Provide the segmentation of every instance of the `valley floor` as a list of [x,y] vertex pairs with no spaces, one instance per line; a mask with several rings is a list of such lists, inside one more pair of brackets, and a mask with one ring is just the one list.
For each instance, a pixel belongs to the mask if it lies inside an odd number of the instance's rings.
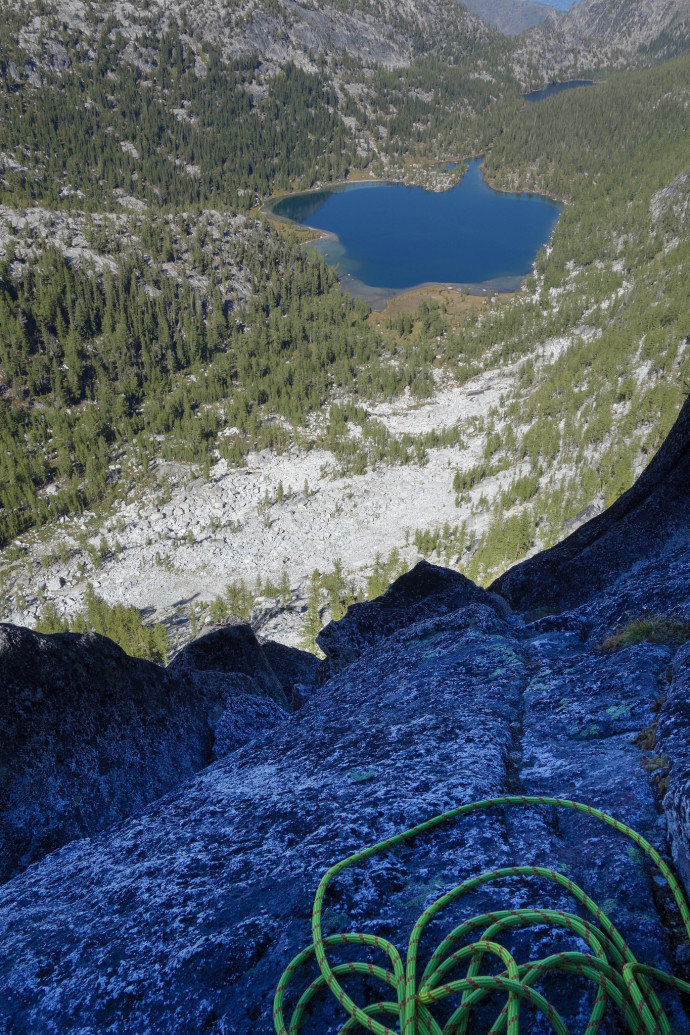
[[[481,459],[485,436],[468,432],[466,448],[430,448],[425,465],[380,466],[361,475],[343,476],[332,453],[322,449],[304,449],[295,444],[280,456],[267,450],[249,455],[247,467],[232,468],[223,460],[210,470],[208,483],[185,464],[160,463],[156,469],[158,488],[128,502],[114,518],[95,523],[87,517],[70,522],[50,534],[24,537],[37,572],[29,577],[23,561],[12,569],[26,599],[7,616],[10,621],[32,626],[46,600],[54,600],[63,614],[72,615],[80,608],[88,581],[107,602],[137,606],[159,621],[179,618],[190,604],[208,603],[223,595],[227,585],[240,579],[251,587],[269,580],[276,586],[286,576],[295,600],[294,610],[277,614],[268,601],[259,621],[265,634],[292,644],[298,643],[310,576],[315,568],[324,575],[340,560],[345,573],[361,587],[379,554],[385,559],[396,547],[409,565],[417,559],[414,531],[466,524],[468,532],[486,525],[490,513],[472,514],[470,503],[456,507],[453,479],[455,471],[469,469]],[[471,429],[473,420],[484,417],[515,384],[516,369],[482,374],[463,386],[441,383],[433,399],[422,404],[408,397],[370,407],[370,414],[395,434],[420,434],[457,425]],[[108,548],[98,569],[82,546],[86,532],[92,555],[105,536]],[[501,487],[501,476],[482,482],[481,491],[489,495]],[[57,557],[61,542],[69,555],[67,563]]]

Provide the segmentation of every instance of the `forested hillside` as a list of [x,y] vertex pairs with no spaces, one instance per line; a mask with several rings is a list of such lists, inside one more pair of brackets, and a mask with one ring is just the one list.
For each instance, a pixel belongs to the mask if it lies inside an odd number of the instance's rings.
[[[142,203],[152,209],[211,204],[244,211],[271,192],[336,179],[375,160],[379,165],[404,164],[404,158],[468,155],[487,147],[509,110],[518,110],[519,88],[506,69],[507,44],[491,31],[447,39],[396,69],[378,62],[370,67],[344,53],[298,65],[289,59],[277,67],[256,52],[229,59],[221,43],[205,43],[202,69],[197,48],[174,20],[160,38],[152,32],[136,41],[140,52],[149,56],[145,65],[135,57],[114,16],[105,21],[91,46],[81,31],[60,28],[62,63],[54,58],[56,23],[35,46],[45,60],[28,59],[18,16],[7,16],[0,30],[0,118],[3,124],[0,197],[7,204],[37,204],[97,211]],[[492,74],[477,75],[478,69],[489,67]]]
[[180,252],[188,253],[197,284],[177,280],[132,244],[113,270],[95,277],[93,269],[73,268],[58,249],[45,250],[37,260],[27,262],[19,280],[13,278],[6,263],[0,271],[0,361],[5,381],[0,403],[2,539],[6,542],[29,525],[92,505],[117,491],[117,486],[156,455],[203,463],[214,447],[236,462],[252,447],[282,448],[289,439],[290,422],[297,428],[338,389],[368,398],[401,391],[425,376],[411,360],[392,365],[379,336],[365,321],[366,309],[340,293],[334,272],[296,246],[288,246],[259,225],[247,222],[245,234],[231,237],[230,261],[235,258],[251,283],[252,297],[238,316],[224,297],[220,280],[228,270],[213,271],[200,243],[213,234],[212,214],[204,214],[192,231],[184,218],[144,224],[144,233],[159,232],[168,266],[180,266]]
[[[398,11],[395,37],[410,47],[406,67],[366,66],[341,53],[298,65],[268,66],[258,54],[228,56],[228,28],[215,44],[184,18],[166,17],[162,36],[156,34],[162,12],[140,15],[147,29],[132,42],[114,15],[84,27],[46,7],[29,32],[24,10],[5,3],[0,38],[0,121],[3,127],[0,190],[5,261],[0,272],[0,433],[3,449],[0,489],[0,543],[33,525],[105,500],[127,479],[120,469],[161,455],[201,461],[215,444],[236,461],[253,445],[280,446],[287,432],[273,420],[277,414],[298,426],[336,390],[391,393],[429,379],[424,368],[382,359],[384,346],[349,299],[341,299],[333,273],[256,223],[223,220],[215,210],[246,212],[273,191],[335,179],[370,163],[404,166],[411,158],[473,152],[490,144],[508,110],[518,110],[519,89],[508,73],[499,72],[506,50],[499,37],[450,2],[429,7],[446,31],[440,43]],[[24,211],[30,205],[75,215],[45,219]],[[476,68],[488,63],[501,78],[476,76]],[[220,444],[215,437],[226,428],[234,432]],[[242,286],[232,283],[231,268],[238,273]]]
[[[458,343],[458,357],[468,349],[485,363],[509,363],[527,355],[521,374],[522,388],[496,417],[496,428],[487,453],[487,469],[528,461],[532,503],[506,524],[502,510],[495,514],[481,552],[472,558],[472,571],[509,563],[535,543],[550,544],[563,535],[564,522],[598,497],[607,506],[625,491],[665,438],[690,388],[690,207],[689,138],[690,59],[684,57],[649,71],[617,75],[598,87],[561,94],[538,106],[530,106],[501,134],[486,162],[486,176],[497,185],[543,190],[569,199],[548,251],[538,259],[537,278],[527,285],[530,298],[496,307],[491,317],[466,330]],[[557,341],[559,354],[554,362],[535,370],[540,347]],[[517,488],[505,492],[502,503],[508,509],[521,499]]]
[[[425,464],[431,451],[448,450],[448,487],[457,504],[458,523],[410,531],[401,547],[456,561],[475,578],[489,579],[527,551],[562,537],[580,510],[615,499],[658,447],[680,406],[688,376],[688,58],[617,74],[596,86],[525,106],[513,75],[511,43],[446,2],[430,2],[415,15],[368,3],[307,8],[323,31],[322,14],[357,37],[351,18],[378,19],[400,49],[386,61],[339,50],[275,55],[233,53],[227,27],[215,43],[194,18],[151,10],[136,40],[126,19],[100,18],[94,7],[84,27],[49,6],[31,23],[23,9],[5,4],[0,43],[0,118],[4,128],[0,193],[0,545],[61,516],[119,506],[149,490],[152,461],[177,460],[207,472],[218,458],[241,465],[251,449],[327,449],[347,474],[359,475],[376,465]],[[424,180],[436,161],[486,152],[485,174],[498,188],[543,190],[568,201],[554,237],[522,295],[461,312],[425,300],[417,312],[379,321],[341,291],[331,268],[259,217],[258,203],[275,190],[312,186],[359,170]],[[411,401],[430,399],[441,382],[460,386],[492,370],[511,371],[514,386],[477,418],[429,430],[398,433],[371,416],[376,403],[408,392]],[[271,5],[246,11],[238,3],[227,16],[246,44]],[[403,562],[376,560],[376,586]],[[463,452],[469,441],[481,456],[469,466]]]

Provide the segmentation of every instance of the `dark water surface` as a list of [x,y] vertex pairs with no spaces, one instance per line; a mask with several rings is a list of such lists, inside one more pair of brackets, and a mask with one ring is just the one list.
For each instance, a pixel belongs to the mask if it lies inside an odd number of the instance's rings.
[[496,290],[514,290],[530,269],[539,248],[549,240],[560,213],[560,205],[538,195],[499,193],[490,188],[483,179],[479,160],[473,160],[460,184],[447,192],[437,193],[398,184],[360,182],[284,198],[273,204],[273,214],[324,231],[329,235],[315,244],[329,264],[338,266],[341,279],[351,292],[367,299],[388,296],[424,283],[445,283],[490,287]]
[[531,103],[538,102],[565,91],[581,87],[594,85],[592,80],[572,80],[564,82],[554,82],[539,90],[524,95],[525,100]]

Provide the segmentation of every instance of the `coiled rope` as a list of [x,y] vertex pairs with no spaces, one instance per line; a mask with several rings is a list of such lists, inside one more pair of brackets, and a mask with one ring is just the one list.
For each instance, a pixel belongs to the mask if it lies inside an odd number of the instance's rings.
[[[473,1008],[497,991],[507,998],[488,1035],[519,1035],[520,1007],[526,1001],[544,1014],[556,1035],[569,1035],[562,1017],[533,986],[548,971],[562,971],[590,979],[598,988],[584,1035],[597,1035],[610,1001],[621,1011],[627,1030],[640,1035],[672,1035],[669,1023],[649,978],[690,995],[690,984],[657,968],[639,963],[609,918],[581,888],[560,872],[537,866],[508,867],[488,872],[464,881],[430,905],[417,920],[411,933],[405,965],[396,947],[387,940],[371,934],[343,933],[322,937],[322,912],[327,886],[342,871],[453,820],[480,810],[506,806],[547,806],[577,810],[603,822],[629,838],[656,865],[670,887],[690,941],[690,910],[677,880],[657,851],[638,832],[588,804],[557,798],[511,796],[474,802],[440,815],[336,863],[324,875],[317,889],[312,914],[312,943],[293,959],[281,977],[274,998],[274,1020],[276,1035],[298,1035],[312,1000],[327,988],[349,1016],[340,1029],[340,1035],[364,1029],[379,1035],[466,1035]],[[530,908],[492,912],[472,917],[452,930],[435,949],[418,983],[416,963],[423,930],[437,914],[469,892],[491,882],[508,878],[537,876],[564,887],[597,922],[560,910]],[[511,929],[535,924],[566,928],[588,945],[590,952],[571,951],[520,964],[496,939]],[[396,997],[359,1007],[348,995],[340,982],[353,974],[377,978],[393,990]],[[365,961],[330,965],[325,950],[338,945],[372,946],[388,955],[389,969]],[[287,1027],[284,1017],[285,994],[294,974],[315,957],[321,974],[300,996]],[[433,1017],[431,1007],[449,996],[460,996],[460,1003],[442,1028]],[[506,968],[498,975],[480,975],[481,962],[486,955],[496,955]],[[470,962],[464,978],[449,980],[450,971],[465,961]],[[394,1030],[376,1017],[391,1015],[398,1019]],[[459,948],[459,943],[481,931],[476,939]]]

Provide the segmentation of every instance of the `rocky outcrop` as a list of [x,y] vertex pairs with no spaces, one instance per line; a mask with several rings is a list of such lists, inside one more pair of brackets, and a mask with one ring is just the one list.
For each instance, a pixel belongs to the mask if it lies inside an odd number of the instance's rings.
[[[395,66],[408,64],[416,50],[433,50],[442,39],[468,48],[489,36],[494,31],[454,0],[362,0],[349,4],[329,1],[298,3],[288,0],[261,0],[257,3],[228,5],[220,0],[210,0],[201,7],[181,0],[171,3],[156,0],[144,9],[134,5],[94,3],[87,9],[71,0],[56,0],[50,10],[37,6],[20,39],[29,54],[41,61],[44,48],[57,54],[60,44],[51,31],[54,20],[78,30],[81,36],[97,38],[107,17],[117,19],[117,29],[129,43],[122,56],[143,68],[151,67],[152,53],[149,44],[174,26],[185,26],[181,36],[184,47],[197,56],[197,75],[206,75],[205,43],[220,49],[227,58],[257,53],[266,64],[282,65],[291,59],[302,65],[312,64],[316,53],[338,56],[344,52],[355,58]],[[147,46],[140,47],[140,38],[147,40]]]
[[[223,703],[216,708],[213,725],[214,740],[213,747],[213,755],[215,759],[221,758],[266,732],[285,719],[287,713],[270,698],[257,694],[256,683],[249,677],[240,673],[228,673],[219,681],[223,689]],[[196,685],[202,687],[206,684],[208,677],[199,675]]]
[[[169,791],[223,753],[232,750],[284,718],[288,706],[283,690],[261,653],[252,632],[243,626],[207,639],[216,646],[215,671],[222,665],[217,653],[233,654],[220,678],[201,671],[212,652],[206,642],[191,644],[168,672],[144,660],[130,658],[112,642],[95,634],[43,636],[25,629],[3,624],[0,630],[0,880],[74,839],[88,836],[127,817]],[[250,654],[255,678],[240,674]]]
[[[352,853],[461,803],[507,794],[568,797],[600,808],[638,831],[690,883],[688,646],[644,641],[615,649],[602,649],[601,635],[622,613],[666,606],[690,619],[690,537],[682,516],[690,491],[686,468],[690,434],[687,405],[668,442],[630,495],[572,535],[579,549],[555,562],[552,550],[524,584],[544,592],[554,582],[554,603],[578,607],[534,621],[454,573],[421,564],[378,600],[353,607],[321,637],[331,675],[297,712],[260,730],[256,712],[253,740],[233,750],[231,721],[227,755],[125,822],[53,853],[0,888],[0,1030],[17,1035],[148,1035],[152,1031],[245,1035],[272,1030],[272,996],[281,970],[309,940],[312,898],[325,868]],[[500,866],[544,865],[574,881],[608,914],[638,959],[686,977],[688,951],[669,890],[632,843],[591,816],[542,806],[480,812],[378,856],[337,879],[323,906],[324,934],[361,930],[391,939],[402,951],[415,920],[429,904],[465,877]],[[174,665],[181,677],[233,681],[235,700],[279,707],[264,691],[274,686],[264,651],[237,625],[196,642]],[[532,875],[484,886],[424,937],[420,951],[424,962],[442,936],[463,917],[527,904],[572,910],[566,888]],[[569,932],[541,927],[507,937],[506,944],[521,961],[574,948]],[[594,993],[576,981],[559,981],[557,991],[545,986],[571,1032],[583,1032]],[[334,996],[323,993],[309,1022],[313,1031],[336,1031],[346,1018]],[[690,1034],[690,1019],[672,990],[666,990],[662,1000],[674,1035]],[[372,985],[347,985],[360,1002],[379,997]],[[223,671],[222,636],[241,643]],[[264,692],[240,666],[257,666]],[[622,1030],[613,1015],[605,1031]]]
[[279,680],[267,658],[267,651],[280,645],[267,644],[265,650],[259,643],[251,627],[244,622],[232,620],[221,627],[208,629],[176,655],[168,667],[168,674],[189,684],[203,700],[211,691],[218,702],[210,716],[214,733],[213,758],[221,758],[280,723],[293,706],[293,690]]
[[240,673],[248,678],[247,686],[253,685],[253,692],[267,696],[286,711],[289,706],[282,686],[266,657],[250,625],[239,621],[231,621],[219,628],[205,631],[176,655],[168,667],[168,672],[176,677],[187,676],[201,687],[213,681],[221,687],[226,676]]
[[297,648],[273,641],[268,641],[261,644],[263,653],[279,681],[288,699],[291,699],[294,692],[300,693],[304,691],[308,692],[316,686],[318,682],[319,660],[315,655]]
[[675,864],[686,886],[690,888],[690,644],[686,644],[678,653],[674,661],[668,693],[660,709],[657,727],[650,741],[655,749],[654,764],[656,777],[665,793],[664,808],[668,823],[669,837]]
[[577,608],[614,584],[619,577],[649,559],[668,553],[674,540],[686,541],[690,532],[690,509],[688,505],[688,488],[690,484],[690,400],[687,400],[668,438],[637,482],[607,510],[582,526],[556,546],[517,565],[496,580],[489,589],[504,597],[515,610],[525,611],[536,609],[558,612]]
[[485,21],[493,25],[506,35],[516,35],[524,30],[536,25],[540,25],[553,11],[553,7],[538,0],[476,0],[463,0],[464,6],[476,14]]
[[686,0],[646,0],[632,3],[628,0],[579,0],[563,18],[552,19],[553,23],[575,37],[592,37],[612,46],[624,49],[631,53],[643,46],[649,46],[674,25],[686,20],[690,12]]
[[317,635],[317,643],[327,656],[329,672],[336,671],[356,660],[368,647],[417,622],[450,613],[470,604],[482,604],[504,612],[506,608],[504,601],[480,588],[460,573],[433,565],[423,559],[411,570],[395,581],[384,595],[374,600],[350,608],[342,620],[330,623]]
[[543,83],[559,79],[578,78],[584,71],[625,66],[636,60],[644,61],[650,51],[657,59],[687,48],[690,31],[690,8],[685,0],[580,0],[566,13],[554,12],[539,25],[527,31],[519,40],[513,58],[515,72],[522,81],[534,84],[537,73]]
[[[126,1011],[128,1035],[151,1031],[270,1032],[272,992],[281,969],[308,938],[308,915],[317,877],[333,859],[461,800],[501,791],[518,712],[525,665],[505,625],[490,608],[480,606],[423,623],[386,640],[329,683],[285,724],[200,774],[192,784],[107,836],[70,846],[20,877],[0,901],[0,921],[12,935],[0,952],[0,1029],[18,989],[23,988],[20,1010],[11,1009],[16,1033],[40,1030],[47,1035],[76,1028],[101,1035],[118,1030]],[[501,858],[507,858],[500,819],[470,833],[462,863],[462,834],[449,830],[409,862],[391,858],[368,870],[366,883],[349,889],[327,909],[328,933],[359,921],[387,927],[409,920],[429,894],[460,868],[480,867],[493,851],[493,831]],[[17,911],[18,896],[38,909],[28,926]],[[81,917],[76,925],[67,922],[68,911]],[[60,895],[48,891],[56,880],[62,885]],[[106,967],[106,985],[96,976]]]
[[[558,794],[592,803],[617,815],[665,852],[665,830],[643,760],[650,755],[633,740],[654,721],[659,679],[668,668],[671,649],[654,644],[606,655],[567,631],[538,632],[477,599],[445,614],[434,614],[382,637],[321,688],[296,714],[211,767],[128,822],[91,840],[74,842],[0,889],[0,920],[6,933],[0,958],[0,1027],[10,1022],[13,1035],[35,1033],[120,1034],[124,1016],[128,1035],[161,1032],[270,1032],[273,994],[279,972],[310,938],[310,906],[320,874],[338,858],[462,802],[507,793]],[[437,831],[409,848],[372,859],[350,879],[341,879],[324,906],[324,931],[365,930],[391,937],[402,949],[413,922],[427,904],[463,877],[500,865],[547,863],[569,873],[608,911],[640,959],[677,968],[659,889],[631,845],[587,817],[536,810],[505,813],[498,810]],[[570,909],[566,894],[540,881],[515,881],[478,894],[463,909],[465,915],[528,901]],[[575,982],[561,992],[558,1006],[575,1032],[584,1001]],[[333,997],[323,996],[311,1024],[324,1033],[344,1018]],[[573,946],[557,932],[539,937],[539,954]],[[690,1031],[677,1001],[665,1003],[675,1034]],[[535,952],[518,939],[517,952]]]

